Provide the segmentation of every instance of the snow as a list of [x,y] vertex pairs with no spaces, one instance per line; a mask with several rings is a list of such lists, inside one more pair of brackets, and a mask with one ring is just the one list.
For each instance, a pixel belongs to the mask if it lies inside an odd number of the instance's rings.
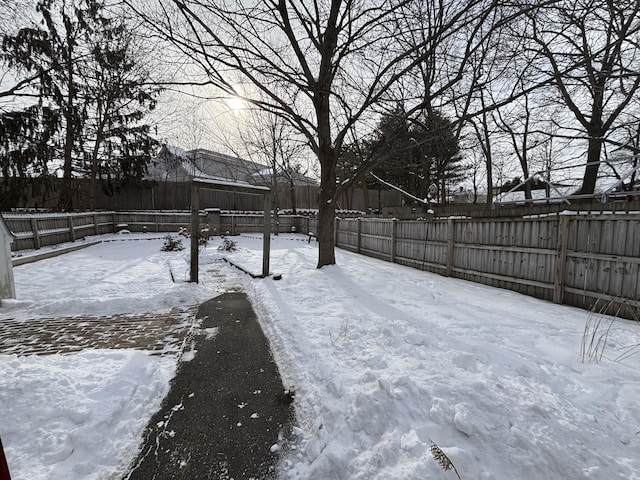
[[187,151],[179,147],[169,145],[165,145],[165,147],[169,154],[175,156],[179,158],[186,159],[188,160],[189,158]]
[[13,479],[107,479],[132,461],[131,449],[135,450],[150,413],[158,409],[161,401],[168,391],[168,383],[175,371],[175,359],[153,357],[134,350],[93,350],[71,355],[27,356],[0,356],[0,409],[3,421],[0,430]]
[[[113,234],[102,238],[106,241],[99,245],[82,249],[78,251],[14,268],[14,273],[19,307],[6,312],[14,319],[23,319],[46,316],[79,315],[109,315],[121,313],[139,313],[168,310],[174,307],[193,305],[207,299],[206,294],[196,285],[187,283],[189,261],[184,252],[160,252],[164,240],[162,235]],[[183,244],[188,252],[188,238],[173,236],[183,240]],[[171,282],[171,272],[176,279],[176,283]],[[88,242],[100,237],[87,237]],[[46,249],[29,253],[41,252]]]
[[[434,444],[449,458],[462,479],[640,479],[640,354],[614,361],[627,346],[640,345],[639,324],[617,319],[610,328],[602,361],[594,362],[579,354],[589,313],[505,291],[407,268],[337,249],[337,265],[316,270],[317,244],[306,244],[306,236],[282,235],[272,238],[271,271],[283,279],[253,279],[219,260],[223,254],[250,271],[262,271],[261,235],[230,237],[239,246],[236,252],[218,252],[219,240],[213,240],[201,255],[199,285],[171,281],[167,265],[171,265],[177,279],[186,279],[188,252],[159,252],[161,240],[104,243],[55,258],[14,268],[18,300],[0,308],[0,318],[32,319],[61,314],[159,311],[198,303],[226,290],[246,290],[270,343],[286,388],[294,389],[298,423],[293,440],[270,447],[283,455],[280,479],[391,479],[456,478],[455,471],[444,472],[432,455]],[[153,356],[141,350],[86,350],[78,354],[19,357],[0,355],[0,432],[14,478],[119,479],[138,446],[144,425],[165,393],[178,360],[175,356]]]

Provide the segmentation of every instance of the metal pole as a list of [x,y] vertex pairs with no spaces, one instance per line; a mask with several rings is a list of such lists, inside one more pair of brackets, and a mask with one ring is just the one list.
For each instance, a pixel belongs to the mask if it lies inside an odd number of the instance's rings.
[[198,283],[198,264],[199,266],[198,251],[199,223],[199,188],[192,183],[191,188],[191,219],[190,252],[190,282]]
[[270,252],[270,243],[271,211],[272,205],[271,192],[264,195],[264,214],[263,237],[263,261],[262,276],[266,278],[269,274]]

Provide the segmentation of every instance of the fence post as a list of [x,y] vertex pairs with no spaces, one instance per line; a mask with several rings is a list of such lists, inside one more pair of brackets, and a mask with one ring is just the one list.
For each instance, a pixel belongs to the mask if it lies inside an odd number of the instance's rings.
[[93,213],[93,214],[94,232],[95,235],[99,235],[100,231],[99,233],[98,215],[95,213]]
[[31,219],[31,226],[33,238],[34,245],[34,249],[39,249],[40,247],[40,241],[37,223],[37,218],[33,217]]
[[448,224],[447,235],[447,259],[445,275],[447,276],[451,276],[453,269],[453,263],[454,241],[454,224],[455,220],[449,217],[447,224]]
[[398,225],[398,221],[395,217],[392,220],[391,244],[391,250],[390,259],[391,263],[395,263],[397,251],[397,245],[396,245]]
[[70,215],[69,214],[67,218],[68,220],[68,225],[69,231],[70,241],[73,242],[75,241],[75,237],[74,226],[73,217]]
[[272,202],[272,195],[271,191],[269,193],[264,195],[264,203],[263,226],[263,256],[262,277],[269,277],[270,263],[270,246],[271,224]]
[[356,237],[357,235],[356,242],[356,251],[359,255],[361,252],[361,226],[362,218],[358,216],[357,220]]
[[199,283],[199,253],[198,249],[199,231],[199,189],[192,181],[190,191],[191,202],[190,211],[190,282],[195,283]]
[[553,299],[554,303],[563,304],[566,267],[567,249],[569,217],[565,215],[560,215],[558,221],[557,244],[555,262],[554,294]]
[[118,224],[116,216],[116,212],[113,212],[112,216],[113,228],[113,233],[117,233],[117,224]]

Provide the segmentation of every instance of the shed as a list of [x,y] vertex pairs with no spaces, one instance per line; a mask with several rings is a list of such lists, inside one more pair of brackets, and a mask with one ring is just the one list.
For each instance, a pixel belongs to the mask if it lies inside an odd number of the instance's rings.
[[0,215],[0,303],[3,298],[15,298],[15,290],[11,256],[11,244],[15,237],[9,228],[1,214]]

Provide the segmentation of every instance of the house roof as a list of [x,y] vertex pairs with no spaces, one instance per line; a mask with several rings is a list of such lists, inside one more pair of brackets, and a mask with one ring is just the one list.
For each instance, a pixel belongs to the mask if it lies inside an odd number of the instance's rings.
[[[159,153],[149,166],[146,178],[154,180],[169,181],[188,181],[193,177],[206,178],[217,181],[246,182],[254,185],[271,184],[271,175],[270,170],[267,166],[243,159],[204,149],[198,149],[186,151],[176,146],[164,145]],[[293,173],[294,184],[317,185],[317,180],[298,173]]]

